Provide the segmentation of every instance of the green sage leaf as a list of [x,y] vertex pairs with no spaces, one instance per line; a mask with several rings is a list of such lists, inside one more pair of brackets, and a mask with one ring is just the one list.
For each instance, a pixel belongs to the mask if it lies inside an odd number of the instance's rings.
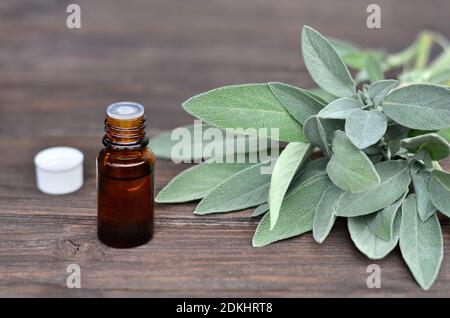
[[[302,132],[302,127],[289,113],[272,92],[268,84],[243,84],[245,85],[227,86],[212,90],[192,97],[182,104],[187,112],[209,124],[222,128],[235,128],[242,129],[251,135],[258,134],[262,134],[263,129],[275,129],[279,130],[279,134],[278,139],[282,141],[305,141]],[[269,136],[274,140],[275,136]]]
[[257,217],[262,215],[268,212],[269,210],[269,205],[268,203],[264,203],[264,204],[259,205],[253,212],[250,217]]
[[375,106],[380,106],[387,94],[396,86],[397,86],[398,82],[397,80],[381,80],[373,83],[367,88],[368,96],[373,102]]
[[327,136],[323,126],[320,120],[317,116],[311,116],[305,121],[303,129],[304,129],[304,134],[307,140],[313,145],[321,149],[326,156],[330,156],[331,154]]
[[450,173],[438,170],[433,170],[431,178],[429,182],[429,191],[432,203],[440,212],[444,214],[448,217],[450,217]]
[[377,186],[380,182],[380,178],[372,163],[365,153],[354,146],[342,131],[336,131],[332,143],[333,154],[326,168],[328,175],[335,185],[344,190],[352,192],[360,192]]
[[331,183],[328,177],[324,175],[318,175],[305,182],[289,193],[285,198],[282,204],[281,211],[277,222],[274,228],[270,230],[270,214],[266,213],[260,222],[253,237],[253,247],[259,247],[268,245],[274,242],[296,236],[312,230],[315,211],[324,191],[329,187]]
[[[196,128],[203,135],[212,126],[203,124],[201,125],[192,125],[175,128],[185,130],[186,134],[175,135],[173,140],[172,137],[174,130],[162,132],[150,140],[149,146],[158,158],[172,160],[180,162],[194,162],[209,158],[209,156],[204,156],[203,150],[207,148],[216,149],[223,155],[229,154],[251,152],[250,145],[258,144],[257,150],[263,151],[269,148],[270,143],[266,139],[253,136],[242,135],[235,132],[219,129],[224,139],[216,139],[210,140],[201,138],[200,144],[195,140]],[[189,151],[183,152],[184,148],[177,150],[177,146],[184,142],[183,138],[189,138]],[[236,148],[238,144],[244,144],[246,148],[242,149]],[[201,151],[196,151],[197,147]]]
[[319,97],[305,90],[289,85],[282,83],[270,82],[272,83],[268,83],[269,87],[274,95],[278,100],[295,119],[301,124],[303,124],[307,118],[318,113],[327,103]]
[[313,148],[310,144],[302,143],[289,143],[283,151],[277,160],[272,173],[269,194],[270,217],[271,223],[271,229],[274,227],[277,221],[281,205],[290,184],[297,170],[308,157],[311,153]]
[[448,142],[442,137],[436,133],[426,133],[418,136],[401,140],[400,145],[404,148],[414,153],[417,153],[423,150],[427,150],[433,160],[438,161],[447,158],[450,154],[450,146]]
[[383,240],[390,242],[394,237],[394,222],[398,211],[408,193],[406,191],[403,196],[392,204],[386,207],[379,211],[366,215],[360,217],[365,219],[367,224],[371,232]]
[[356,91],[354,82],[346,66],[336,51],[326,38],[322,36],[319,32],[305,25],[302,32],[302,49],[304,62],[311,76],[318,85],[325,90],[334,95],[340,97],[352,96]]
[[410,169],[411,176],[413,183],[417,199],[417,206],[418,212],[420,217],[423,222],[436,212],[436,210],[431,201],[430,194],[428,190],[428,187],[431,175],[427,170],[416,163],[413,168]]
[[410,195],[404,202],[402,206],[402,217],[400,233],[400,249],[403,257],[414,277],[421,287],[426,290],[430,288],[437,276],[443,257],[443,241],[441,228],[438,219],[436,215],[431,216],[427,221],[423,222],[420,219],[417,210],[417,204],[415,195]]
[[383,258],[391,252],[397,245],[399,238],[399,234],[401,215],[400,213],[396,215],[393,225],[393,235],[391,241],[385,241],[372,232],[367,221],[366,216],[352,217],[348,218],[348,227],[352,240],[357,248],[370,259],[374,259],[374,260]]
[[344,97],[334,101],[329,104],[318,113],[319,118],[343,119],[345,119],[354,111],[361,108],[363,105],[358,101],[352,98]]
[[345,130],[347,137],[351,140],[354,145],[360,149],[366,148],[377,143],[387,130],[387,119],[384,114],[377,110],[356,110],[347,117],[345,125]]
[[186,202],[203,198],[210,191],[226,179],[243,170],[253,165],[252,164],[212,163],[202,163],[194,166],[184,171],[171,180],[158,194],[155,199],[156,202],[161,203],[175,203]]
[[375,165],[375,168],[381,179],[380,184],[373,188],[365,192],[357,193],[345,192],[339,202],[338,207],[336,212],[338,216],[351,217],[369,214],[382,209],[393,203],[403,195],[408,189],[410,182],[409,167],[406,160],[391,160],[389,161],[385,161]]
[[261,174],[261,167],[269,164],[267,161],[249,167],[237,173],[226,179],[209,192],[206,195],[200,202],[193,213],[202,215],[214,213],[227,212],[239,210],[259,205],[263,203],[267,202],[271,174]]
[[329,93],[321,88],[317,87],[317,88],[310,89],[309,92],[310,92],[317,96],[326,102],[326,104],[327,104],[339,98]]
[[399,124],[410,128],[424,130],[437,130],[450,127],[450,90],[444,87],[440,86],[421,84],[407,86],[393,91],[388,95],[382,105],[384,113]]
[[336,218],[335,212],[337,205],[339,199],[343,191],[334,185],[332,183],[328,188],[323,194],[317,206],[313,224],[313,234],[314,238],[318,243],[322,243],[328,235],[332,228],[335,222]]
[[326,175],[326,166],[328,162],[328,158],[321,158],[310,161],[307,161],[300,169],[296,174],[293,179],[288,189],[288,193],[311,178],[320,175]]
[[384,79],[384,73],[382,68],[381,61],[378,55],[372,53],[368,53],[365,58],[365,69],[366,69],[369,80],[373,83],[374,82],[379,81]]

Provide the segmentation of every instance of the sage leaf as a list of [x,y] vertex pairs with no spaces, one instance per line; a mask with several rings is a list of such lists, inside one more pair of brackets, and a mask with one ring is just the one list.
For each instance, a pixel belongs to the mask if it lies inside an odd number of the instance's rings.
[[335,222],[336,218],[335,212],[338,201],[343,191],[334,185],[332,183],[326,190],[323,194],[317,206],[313,224],[313,234],[314,238],[318,243],[322,243],[328,235],[332,228]]
[[[194,137],[197,129],[202,135],[213,126],[203,125],[192,125],[175,128],[184,130],[187,134],[176,134],[172,139],[173,130],[163,132],[150,139],[149,146],[158,158],[172,160],[179,162],[196,162],[202,159],[208,159],[210,156],[204,156],[203,150],[207,147],[215,149],[219,149],[220,153],[224,155],[232,153],[243,153],[252,151],[250,145],[258,144],[258,151],[263,151],[269,148],[270,142],[263,138],[258,138],[255,136],[250,136],[238,134],[234,131],[220,130],[224,138],[220,139],[208,140],[203,138],[199,143]],[[178,145],[184,143],[183,137],[189,138],[189,151],[173,151]],[[237,148],[237,144],[245,144],[245,149]],[[201,151],[195,151],[197,146]]]
[[331,154],[327,136],[323,126],[320,120],[317,116],[311,116],[305,121],[303,129],[304,129],[304,134],[307,140],[313,145],[321,149],[325,155],[329,157]]
[[450,127],[450,90],[441,86],[422,84],[416,84],[400,88],[391,92],[386,98],[382,105],[384,113],[399,124],[409,128],[424,130],[437,130]]
[[427,221],[423,222],[420,219],[417,210],[417,204],[415,195],[410,195],[404,202],[402,206],[402,217],[400,233],[400,249],[403,257],[414,277],[421,287],[426,290],[430,288],[437,276],[443,257],[443,241],[441,228],[438,219],[436,215],[431,216]]
[[429,191],[432,203],[440,212],[444,214],[448,217],[450,217],[450,173],[445,172],[437,170],[433,170],[431,178],[429,182]]
[[344,190],[352,192],[360,192],[377,186],[380,182],[380,178],[372,163],[365,153],[354,146],[342,131],[336,131],[332,141],[332,146],[333,154],[326,168],[328,175],[335,185]]
[[269,204],[267,203],[266,203],[259,205],[253,212],[250,217],[257,217],[262,215],[269,211]]
[[382,102],[388,93],[396,86],[397,86],[398,82],[397,80],[381,80],[373,83],[369,86],[367,90],[368,96],[373,102],[375,106],[379,106]]
[[350,97],[356,92],[355,84],[346,66],[336,51],[326,38],[322,36],[319,32],[305,25],[302,32],[302,52],[305,65],[314,81],[323,89],[332,94],[338,97]]
[[275,129],[279,130],[279,137],[268,135],[273,139],[278,139],[282,141],[304,141],[301,124],[296,121],[289,113],[272,92],[268,84],[243,84],[245,85],[227,86],[212,90],[192,97],[183,103],[184,108],[187,112],[209,124],[215,126],[222,128],[230,128],[241,129],[245,131],[250,135],[262,134],[267,129]]
[[363,105],[358,101],[352,98],[345,97],[336,100],[327,105],[326,107],[319,111],[318,115],[320,118],[343,119],[345,119],[354,111],[361,108]]
[[270,230],[270,214],[266,213],[260,222],[253,237],[253,247],[259,247],[264,246],[274,242],[296,236],[312,230],[315,211],[324,191],[331,185],[329,178],[325,175],[318,175],[305,182],[289,193],[285,198],[282,204],[281,211],[277,222],[274,228]]
[[442,137],[436,133],[428,133],[420,135],[410,138],[406,138],[400,141],[400,146],[414,153],[424,150],[428,151],[432,159],[436,161],[441,160],[447,158],[450,154],[450,146],[448,142]]
[[381,179],[380,184],[373,188],[365,192],[357,193],[345,192],[339,202],[336,213],[338,216],[351,217],[369,214],[382,209],[393,203],[407,191],[410,183],[409,167],[406,160],[390,160],[376,164],[375,168]]
[[376,260],[383,258],[391,252],[397,245],[399,238],[399,234],[401,215],[400,213],[396,215],[393,225],[393,235],[391,241],[385,241],[372,232],[367,221],[366,216],[352,217],[348,218],[348,229],[352,240],[357,248],[370,259]]
[[409,192],[405,192],[403,196],[392,204],[386,207],[379,211],[366,215],[360,217],[365,219],[367,224],[371,232],[383,240],[388,241],[392,241],[394,234],[394,222],[398,211],[408,193]]
[[430,195],[428,189],[430,178],[430,173],[425,169],[421,167],[416,163],[411,170],[411,176],[415,191],[417,199],[417,206],[418,212],[420,217],[423,222],[427,220],[430,216],[434,214],[436,210],[431,201]]
[[288,194],[291,190],[296,188],[311,178],[321,174],[326,176],[326,171],[325,171],[328,160],[327,158],[319,158],[321,159],[316,159],[305,163],[296,174],[289,187]]
[[263,203],[267,202],[271,174],[261,174],[261,167],[269,163],[266,161],[261,163],[253,165],[241,171],[226,179],[209,192],[206,195],[199,203],[194,212],[196,214],[202,215],[214,213],[227,212],[239,210],[259,205]]
[[272,229],[276,224],[283,199],[295,174],[298,169],[311,153],[313,148],[310,144],[302,143],[296,142],[298,143],[289,143],[283,151],[276,162],[273,170],[270,184],[269,197],[271,228]]
[[368,53],[365,58],[365,69],[366,69],[369,80],[373,83],[374,82],[379,81],[384,79],[383,69],[382,68],[381,61],[377,55],[373,53]]
[[326,102],[326,104],[330,103],[335,100],[339,98],[329,93],[321,88],[318,87],[316,88],[311,89],[308,91]]
[[184,171],[171,180],[158,194],[155,199],[156,202],[161,203],[175,203],[186,202],[203,198],[204,196],[224,180],[245,169],[253,165],[252,164],[214,163],[202,163],[194,166]]
[[278,100],[295,119],[301,124],[303,124],[307,118],[318,113],[327,103],[319,97],[305,90],[289,85],[282,83],[270,82],[272,83],[268,83],[269,87],[274,95]]
[[346,136],[351,140],[354,145],[360,149],[366,148],[377,143],[387,130],[387,119],[384,114],[377,110],[356,110],[350,114],[346,120],[345,127]]

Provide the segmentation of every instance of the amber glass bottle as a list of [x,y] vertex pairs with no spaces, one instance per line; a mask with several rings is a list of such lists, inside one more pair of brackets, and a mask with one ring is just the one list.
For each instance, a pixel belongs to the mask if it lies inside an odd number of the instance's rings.
[[97,158],[98,214],[98,238],[107,245],[122,248],[137,246],[148,242],[153,235],[154,197],[154,185],[153,181],[155,157],[151,150],[147,147],[148,141],[146,134],[146,116],[142,105],[130,102],[120,102],[108,106],[105,121],[105,135],[103,139],[104,148],[100,152]]

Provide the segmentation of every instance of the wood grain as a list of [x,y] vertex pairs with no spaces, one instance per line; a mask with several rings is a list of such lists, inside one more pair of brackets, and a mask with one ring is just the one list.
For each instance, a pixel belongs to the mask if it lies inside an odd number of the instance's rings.
[[[450,38],[449,1],[435,0],[432,6],[421,0],[378,1],[382,8],[382,30],[367,30],[365,25],[367,1],[272,0],[121,1],[117,0],[77,1],[82,9],[82,29],[70,30],[65,27],[67,1],[33,1],[17,0],[0,3],[0,222],[0,296],[69,296],[220,296],[224,297],[239,296],[293,297],[298,296],[450,296],[450,246],[446,244],[444,262],[436,284],[427,292],[422,292],[410,275],[397,249],[388,258],[376,262],[368,260],[353,247],[344,224],[341,220],[323,245],[316,244],[310,234],[262,248],[251,248],[251,238],[258,221],[249,217],[251,210],[236,213],[199,217],[192,215],[195,204],[157,205],[155,237],[149,244],[135,249],[121,250],[107,248],[96,240],[95,156],[100,148],[104,110],[107,104],[119,100],[133,100],[145,104],[152,124],[149,132],[153,135],[162,130],[192,123],[192,118],[181,110],[180,103],[190,96],[221,85],[250,82],[282,81],[305,87],[314,86],[299,56],[299,29],[304,24],[310,24],[326,34],[354,41],[364,46],[377,46],[396,51],[410,43],[421,29],[433,28]],[[50,196],[40,193],[35,186],[33,157],[40,149],[57,145],[75,146],[85,153],[85,185],[78,193],[62,196]],[[175,175],[187,167],[159,160],[155,186],[159,190]],[[373,262],[382,267],[382,288],[374,291],[366,287],[366,267]],[[72,263],[80,264],[82,272],[82,289],[66,288],[66,266]],[[449,241],[450,227],[448,219],[442,219],[445,244]]]

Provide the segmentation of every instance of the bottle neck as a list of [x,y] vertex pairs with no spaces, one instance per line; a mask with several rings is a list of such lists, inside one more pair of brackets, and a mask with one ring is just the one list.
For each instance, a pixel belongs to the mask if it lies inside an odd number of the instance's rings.
[[146,135],[146,116],[144,115],[138,118],[125,120],[112,118],[107,115],[105,121],[105,133],[103,140],[103,145],[108,148],[115,149],[136,149],[146,147],[149,141]]

